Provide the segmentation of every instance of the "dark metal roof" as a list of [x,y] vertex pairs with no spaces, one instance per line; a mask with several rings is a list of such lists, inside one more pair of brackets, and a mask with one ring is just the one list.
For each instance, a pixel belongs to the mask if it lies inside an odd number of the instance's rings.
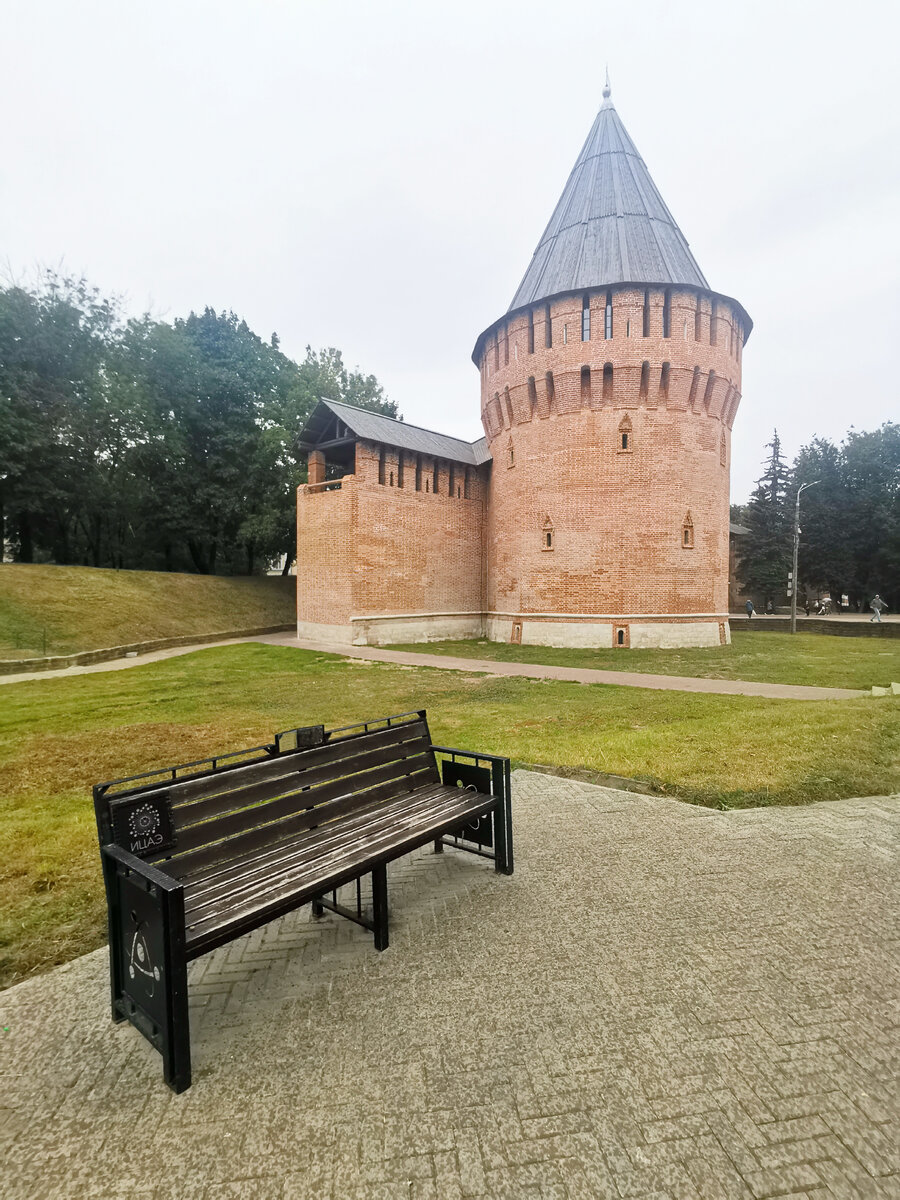
[[336,417],[356,437],[443,459],[476,466],[492,460],[484,437],[471,444],[457,438],[427,430],[366,409],[326,399],[320,399],[307,421],[298,438],[301,447],[314,448],[332,417]]
[[731,535],[743,536],[752,532],[749,528],[741,524],[734,522],[730,522],[729,529]]
[[603,102],[586,141],[510,307],[511,311],[564,292],[619,283],[677,284],[709,289],[707,282],[608,96]]

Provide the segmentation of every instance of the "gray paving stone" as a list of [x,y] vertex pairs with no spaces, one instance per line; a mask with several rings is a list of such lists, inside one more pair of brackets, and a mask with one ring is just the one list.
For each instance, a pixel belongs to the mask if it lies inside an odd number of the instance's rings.
[[109,1022],[104,951],[1,993],[0,1132],[4,1199],[83,1195],[220,1200],[246,1194],[274,1200],[460,1200],[697,1197],[709,1200],[787,1195],[895,1198],[900,1194],[900,1054],[897,1041],[900,796],[723,814],[537,774],[514,773],[517,869],[511,880],[497,877],[485,862],[449,851],[439,858],[425,851],[391,867],[392,945],[378,956],[367,934],[331,915],[315,923],[305,909],[191,965],[194,1087],[177,1098],[164,1089],[158,1057],[133,1029]]

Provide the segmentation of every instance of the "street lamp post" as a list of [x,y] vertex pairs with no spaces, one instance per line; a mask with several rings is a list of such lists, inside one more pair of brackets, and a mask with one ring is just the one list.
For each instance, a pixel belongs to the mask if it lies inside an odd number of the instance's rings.
[[801,484],[797,491],[795,506],[793,537],[793,567],[791,583],[791,625],[790,630],[792,634],[796,633],[798,580],[798,559],[800,528],[799,518],[800,514],[800,498],[802,491],[806,488],[814,486],[822,481],[817,481]]

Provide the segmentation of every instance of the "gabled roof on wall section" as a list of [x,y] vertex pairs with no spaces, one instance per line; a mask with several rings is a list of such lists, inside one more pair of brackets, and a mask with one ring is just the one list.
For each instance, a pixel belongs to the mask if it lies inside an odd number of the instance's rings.
[[406,423],[372,411],[332,400],[320,399],[308,419],[297,440],[300,447],[309,450],[319,446],[335,417],[355,437],[438,458],[476,466],[492,460],[484,437],[472,443]]

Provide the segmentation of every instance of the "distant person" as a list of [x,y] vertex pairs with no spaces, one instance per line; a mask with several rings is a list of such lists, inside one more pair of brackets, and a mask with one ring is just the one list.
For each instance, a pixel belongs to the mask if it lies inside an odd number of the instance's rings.
[[748,618],[752,618],[754,615],[754,607],[752,601],[748,600],[746,603],[746,610]]
[[810,601],[807,595],[807,597],[804,604],[805,614],[808,617],[810,613]]
[[765,610],[767,615],[774,615],[774,607],[773,603],[771,599],[769,599],[766,604]]
[[869,606],[873,612],[873,616],[870,618],[870,622],[881,623],[881,612],[888,607],[877,592]]

